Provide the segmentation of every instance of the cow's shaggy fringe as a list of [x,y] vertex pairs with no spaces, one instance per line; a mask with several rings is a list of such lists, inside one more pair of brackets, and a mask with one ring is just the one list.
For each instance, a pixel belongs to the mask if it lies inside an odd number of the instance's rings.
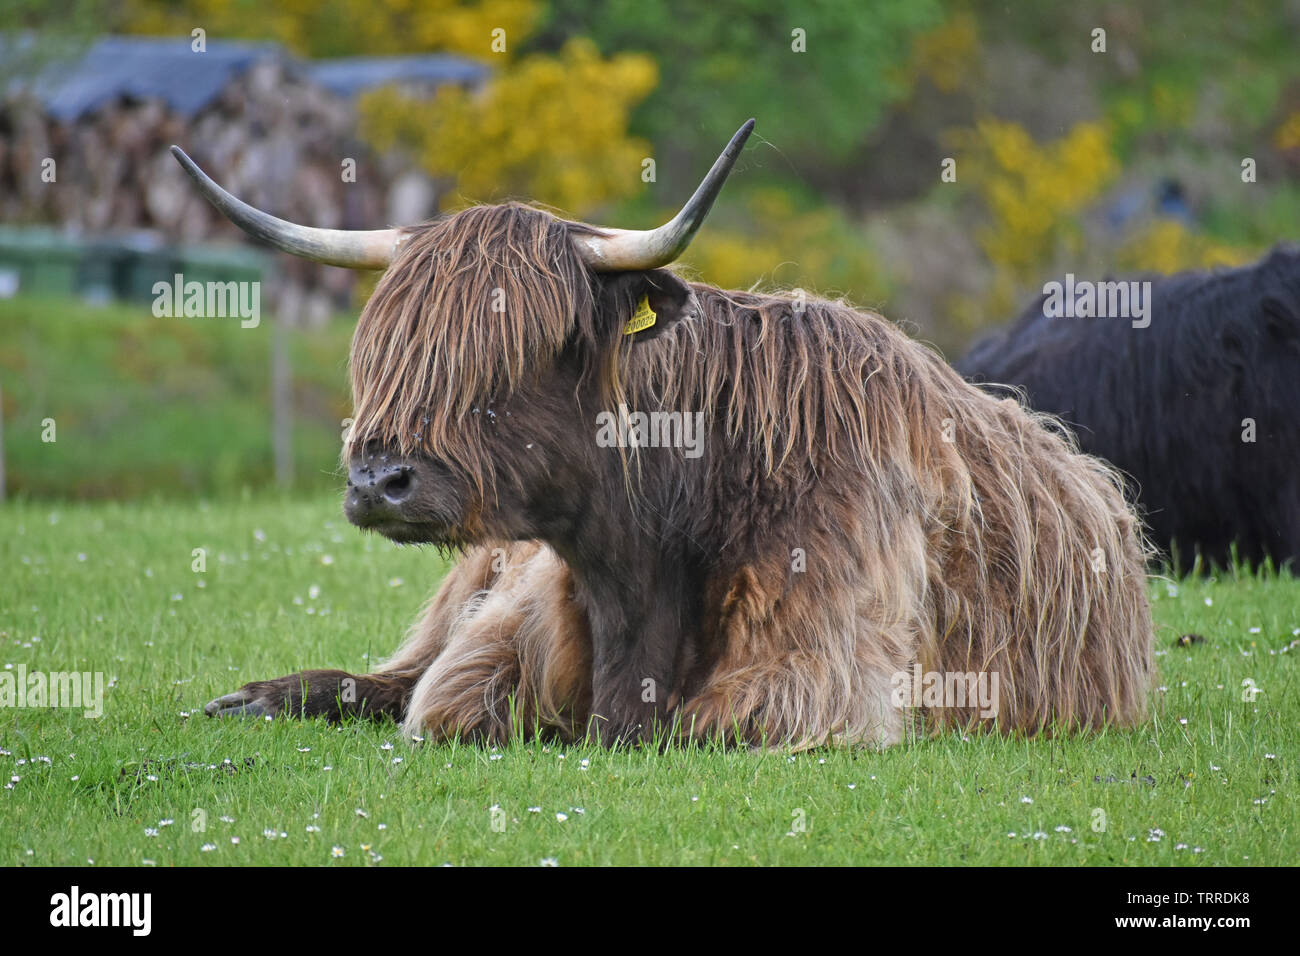
[[399,260],[383,274],[363,311],[354,336],[350,362],[354,410],[344,461],[353,453],[354,443],[374,439],[405,454],[424,452],[460,466],[481,493],[491,490],[491,464],[485,459],[480,425],[489,396],[509,394],[528,381],[530,372],[554,360],[572,334],[596,339],[590,277],[570,242],[568,229],[578,229],[529,206],[510,204],[469,207],[457,215],[414,228]]
[[[702,312],[647,343],[631,344],[618,323],[600,322],[594,283],[571,248],[566,224],[527,206],[473,208],[418,232],[379,284],[358,325],[352,362],[357,441],[375,436],[397,447],[434,454],[489,486],[490,447],[471,419],[483,400],[527,387],[529,372],[576,345],[603,380],[602,394],[618,394],[638,408],[705,412],[708,452],[694,471],[639,453],[660,510],[644,548],[663,548],[676,528],[710,557],[701,587],[703,617],[686,623],[699,649],[674,712],[688,733],[799,747],[835,741],[893,744],[919,723],[930,729],[979,726],[1026,733],[1131,725],[1144,717],[1153,667],[1143,539],[1112,468],[1077,452],[1051,420],[972,388],[935,355],[879,317],[838,303],[691,286]],[[386,672],[424,668],[406,717],[412,733],[508,735],[511,708],[568,737],[590,717],[590,641],[568,568],[545,547],[509,545],[513,574],[488,573],[487,543],[471,550]],[[895,677],[917,665],[925,672],[998,673],[1000,712],[982,722],[975,707],[917,708],[894,700]],[[494,292],[505,299],[504,313],[491,311]]]

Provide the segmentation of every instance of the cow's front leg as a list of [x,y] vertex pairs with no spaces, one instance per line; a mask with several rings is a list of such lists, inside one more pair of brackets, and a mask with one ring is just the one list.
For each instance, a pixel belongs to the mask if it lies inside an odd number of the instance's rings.
[[593,707],[588,726],[588,739],[607,747],[622,744],[641,744],[654,739],[658,728],[667,727],[668,711],[658,699],[659,688],[665,684],[660,677],[640,676],[650,669],[636,665],[629,667],[606,667],[598,674],[593,689]]
[[347,716],[373,718],[385,715],[400,722],[403,718],[411,692],[418,678],[418,674],[385,674],[353,675],[339,670],[309,670],[265,681],[250,682],[239,690],[209,702],[203,710],[210,716],[274,717],[281,715],[300,717],[324,717],[338,722]]
[[638,744],[648,742],[658,736],[664,739],[676,704],[680,698],[679,678],[682,637],[676,616],[661,609],[648,609],[642,614],[632,616],[638,626],[629,625],[593,642],[592,695],[593,702],[588,727],[588,737],[608,747],[621,743]]

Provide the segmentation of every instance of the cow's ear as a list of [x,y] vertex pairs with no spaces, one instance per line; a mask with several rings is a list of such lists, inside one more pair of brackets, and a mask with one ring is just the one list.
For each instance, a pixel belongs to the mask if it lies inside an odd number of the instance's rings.
[[694,318],[699,305],[689,286],[668,270],[650,270],[609,275],[602,280],[601,305],[602,321],[618,328],[622,335],[630,336],[638,343],[652,339],[685,319]]

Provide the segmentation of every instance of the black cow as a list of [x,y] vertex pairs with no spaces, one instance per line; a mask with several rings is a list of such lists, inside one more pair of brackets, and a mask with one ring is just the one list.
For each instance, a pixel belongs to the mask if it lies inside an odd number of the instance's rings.
[[1210,563],[1227,565],[1235,545],[1239,557],[1254,564],[1269,556],[1277,564],[1300,557],[1300,247],[1278,247],[1257,264],[1233,269],[1152,277],[1143,316],[1060,318],[1063,296],[1042,295],[1017,321],[980,342],[955,367],[970,380],[994,391],[996,382],[1021,388],[1032,408],[1058,416],[1073,428],[1084,451],[1109,459],[1130,476],[1154,542],[1183,567],[1196,550]]

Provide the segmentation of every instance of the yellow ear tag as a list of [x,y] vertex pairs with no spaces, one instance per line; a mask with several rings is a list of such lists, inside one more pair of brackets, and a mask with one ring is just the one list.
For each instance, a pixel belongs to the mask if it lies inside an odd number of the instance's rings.
[[651,308],[648,301],[648,296],[644,296],[640,302],[636,312],[627,323],[624,330],[624,335],[630,335],[648,328],[654,325],[657,319],[657,315]]

